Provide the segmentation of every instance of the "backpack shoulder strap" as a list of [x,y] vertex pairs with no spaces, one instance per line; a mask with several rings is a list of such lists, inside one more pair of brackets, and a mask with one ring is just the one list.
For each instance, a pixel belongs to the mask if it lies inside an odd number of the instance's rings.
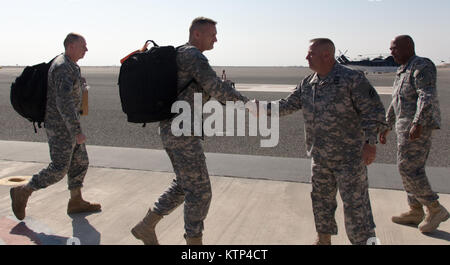
[[[193,82],[196,82],[194,78],[192,78],[187,84],[187,85],[183,87],[180,91],[180,93],[187,89]],[[175,49],[177,53],[179,49],[185,45],[181,45],[179,47],[178,45]]]
[[179,93],[180,93],[187,89],[192,83],[196,82],[194,78],[192,78],[187,84],[187,85],[182,88]]

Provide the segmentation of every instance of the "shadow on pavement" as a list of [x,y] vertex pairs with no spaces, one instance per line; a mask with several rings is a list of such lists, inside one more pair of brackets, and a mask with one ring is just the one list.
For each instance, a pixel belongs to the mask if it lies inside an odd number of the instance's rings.
[[44,233],[37,233],[28,227],[25,222],[21,222],[11,229],[10,233],[14,235],[18,235],[25,236],[29,238],[31,242],[35,243],[37,245],[66,245],[67,241],[70,238],[53,235],[49,235]]
[[445,240],[449,242],[450,242],[450,233],[449,233],[445,231],[440,230],[436,230],[436,231],[429,233],[424,233],[426,236],[438,239]]
[[68,215],[72,218],[73,234],[73,238],[79,238],[81,245],[100,245],[101,239],[101,235],[89,222],[86,217],[94,213],[81,213],[79,214],[74,214]]

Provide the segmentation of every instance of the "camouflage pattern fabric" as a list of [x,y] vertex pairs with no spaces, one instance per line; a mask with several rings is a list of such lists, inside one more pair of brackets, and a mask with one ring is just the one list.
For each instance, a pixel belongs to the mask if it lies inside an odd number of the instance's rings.
[[316,163],[313,158],[312,163],[312,191],[311,195],[316,229],[318,233],[337,235],[338,230],[335,218],[335,213],[337,206],[336,196],[338,188],[343,202],[344,212],[345,226],[348,238],[352,244],[363,245],[367,244],[368,239],[375,236],[374,230],[375,226],[373,218],[368,190],[368,185],[367,168],[361,159],[354,162],[346,163],[326,162]]
[[396,130],[399,132],[409,131],[413,123],[419,124],[429,129],[439,129],[441,120],[439,104],[436,83],[437,76],[435,65],[429,59],[416,56],[414,56],[404,65],[399,67],[396,78],[394,82],[393,93],[393,100],[387,112],[387,122],[391,129],[396,122]]
[[63,54],[56,58],[49,69],[47,99],[45,122],[46,133],[47,133],[50,152],[50,156],[52,161],[49,166],[31,179],[29,186],[34,190],[43,189],[59,181],[67,174],[69,190],[81,187],[88,168],[89,162],[85,144],[80,145],[76,144],[75,136],[81,133],[80,119],[81,101],[81,78],[79,66]]
[[[208,213],[212,196],[210,182],[201,137],[195,136],[184,136],[176,137],[171,130],[172,119],[160,122],[160,128],[162,143],[172,163],[176,177],[173,181],[171,186],[159,199],[155,204],[153,211],[161,215],[167,215],[184,202],[185,229],[187,237],[192,238],[201,236],[204,228],[204,221]],[[202,93],[203,103],[205,103],[212,97],[223,103],[227,101],[241,101],[245,103],[249,100],[234,89],[231,82],[223,82],[211,67],[206,57],[194,46],[187,44],[179,48],[177,55],[178,77],[178,91],[182,92],[178,95],[178,101],[185,101],[190,105],[192,113],[192,131],[198,122],[202,122],[202,117],[194,117],[194,93]],[[185,90],[181,91],[192,79],[195,81]]]
[[[436,67],[429,59],[416,56],[413,56],[406,64],[399,67],[396,78],[394,82],[393,99],[388,110],[386,118],[388,124],[391,129],[395,123],[396,127],[398,148],[397,158],[399,171],[403,181],[404,187],[408,195],[408,203],[411,205],[423,204],[428,205],[439,198],[432,190],[425,172],[425,166],[431,147],[432,130],[440,128],[441,118],[436,86]],[[409,132],[413,124],[420,124],[423,128],[422,134],[419,139],[412,141],[409,138]]]
[[306,143],[308,155],[313,157],[312,170],[312,178],[313,190],[311,194],[317,232],[328,234],[337,234],[337,228],[334,218],[336,207],[336,192],[338,187],[344,203],[344,209],[346,228],[348,237],[353,244],[366,244],[368,238],[375,236],[373,219],[368,190],[367,170],[362,159],[362,150],[365,143],[377,144],[377,134],[386,128],[384,107],[377,92],[362,73],[336,63],[332,70],[325,79],[320,79],[316,73],[306,77],[288,97],[279,101],[279,108],[280,116],[288,115],[302,108],[304,117]]
[[158,200],[155,204],[153,211],[161,216],[169,214],[184,202],[184,214],[186,235],[191,238],[202,236],[202,232],[204,228],[204,221],[208,213],[212,196],[211,185],[202,144],[200,137],[190,136],[185,136],[175,137],[171,132],[171,122],[161,122],[161,139],[167,153],[171,161],[176,177],[173,181],[170,187]]
[[409,138],[409,132],[397,133],[398,149],[397,156],[399,172],[402,178],[404,188],[407,193],[408,201],[408,205],[428,205],[435,201],[439,198],[437,194],[433,192],[425,171],[425,167],[432,144],[431,138],[432,134],[432,130],[427,129],[421,132],[423,133],[419,139],[412,141]]
[[179,91],[193,79],[196,80],[178,96],[178,100],[189,102],[193,110],[193,93],[203,93],[203,103],[205,103],[212,97],[224,104],[227,101],[242,101],[245,103],[249,101],[249,99],[241,94],[233,87],[231,82],[223,81],[217,75],[210,65],[207,58],[196,47],[186,44],[179,48],[177,55],[178,77],[178,89]]
[[354,156],[361,157],[363,144],[367,141],[373,144],[377,144],[377,135],[385,127],[385,112],[384,107],[376,90],[369,82],[363,73],[351,69],[336,63],[333,69],[325,79],[321,80],[317,74],[313,74],[305,78],[287,98],[279,101],[279,108],[280,116],[288,115],[302,108],[305,122],[305,133],[308,155],[312,156],[317,161],[321,160],[328,161],[352,161]]

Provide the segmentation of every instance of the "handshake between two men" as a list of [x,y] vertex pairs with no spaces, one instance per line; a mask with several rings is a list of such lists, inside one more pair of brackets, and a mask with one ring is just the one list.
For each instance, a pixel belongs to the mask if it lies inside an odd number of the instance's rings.
[[[251,104],[246,104],[246,107],[252,115],[258,118],[266,119],[270,116],[274,115],[276,119],[280,117],[280,113],[285,114],[284,108],[283,107],[286,100],[282,100],[269,102],[265,101],[261,101],[254,99],[249,102]],[[370,165],[375,161],[376,157],[376,145],[370,143],[366,141],[363,146],[362,153],[362,158],[365,165]],[[389,131],[387,130],[379,134],[380,141],[383,145],[387,142],[386,138]],[[308,155],[312,155],[312,150],[308,151]],[[307,140],[312,137],[307,135],[306,138]],[[307,119],[309,115],[304,115],[304,118]],[[330,132],[330,136],[334,134],[332,130]],[[346,140],[341,138],[346,136],[340,136],[341,140]],[[306,126],[309,122],[305,120]],[[307,133],[312,130],[305,130]],[[283,109],[280,109],[281,106]],[[334,149],[332,148],[330,151]],[[324,151],[326,152],[326,148]],[[274,119],[274,117],[271,118]]]

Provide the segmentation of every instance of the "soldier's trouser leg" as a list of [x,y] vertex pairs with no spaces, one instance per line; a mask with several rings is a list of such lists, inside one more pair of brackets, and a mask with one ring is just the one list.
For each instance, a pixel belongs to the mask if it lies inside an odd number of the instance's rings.
[[[67,137],[49,136],[49,145],[51,162],[48,167],[44,169],[38,174],[34,175],[30,182],[28,184],[29,187],[36,191],[36,190],[43,189],[49,186],[58,182],[68,173],[72,163],[72,159],[76,145],[75,141]],[[80,170],[73,170],[71,175],[73,179],[77,178],[82,180],[87,169],[87,165],[75,166],[79,158],[83,156],[78,152],[82,152],[83,148],[77,151],[76,157],[78,158],[74,162],[74,168],[86,167],[86,169]],[[79,173],[81,177],[75,177],[74,172]],[[86,150],[84,147],[84,151]]]
[[375,225],[373,219],[368,191],[368,184],[366,167],[363,164],[353,165],[346,164],[332,165],[325,163],[318,164],[313,161],[312,166],[312,182],[313,190],[311,194],[317,233],[337,235],[338,230],[335,218],[335,211],[337,207],[336,196],[338,186],[344,205],[345,224],[348,237],[352,244],[366,244],[368,239],[376,236],[374,231]]
[[337,183],[332,171],[325,163],[316,163],[313,158],[312,163],[312,188],[311,197],[316,229],[317,233],[336,235],[338,231],[337,225],[335,219],[335,213],[337,206],[336,196],[337,192]]
[[202,145],[201,140],[197,137],[178,137],[162,135],[163,143],[172,163],[177,178],[172,182],[171,186],[158,200],[155,204],[153,211],[160,215],[168,215],[184,201],[184,213],[186,236],[190,238],[200,237],[204,228],[204,221],[208,213],[212,196],[211,186]]
[[83,187],[83,182],[89,166],[89,160],[85,144],[80,145],[76,144],[74,150],[72,157],[71,163],[67,174],[68,176],[68,186],[69,190]]
[[418,205],[416,204],[428,205],[439,198],[437,194],[433,192],[425,171],[425,167],[431,147],[431,140],[432,130],[424,130],[421,137],[419,139],[412,141],[409,138],[409,132],[397,133],[398,147],[398,151],[397,156],[399,172],[402,178],[403,184],[408,196],[408,203],[411,205]]
[[369,194],[368,185],[367,168],[362,161],[359,163],[353,163],[337,165],[337,167],[334,171],[337,181],[344,208],[345,225],[348,238],[352,244],[361,245],[366,245],[369,238],[375,237],[375,226],[373,218]]

